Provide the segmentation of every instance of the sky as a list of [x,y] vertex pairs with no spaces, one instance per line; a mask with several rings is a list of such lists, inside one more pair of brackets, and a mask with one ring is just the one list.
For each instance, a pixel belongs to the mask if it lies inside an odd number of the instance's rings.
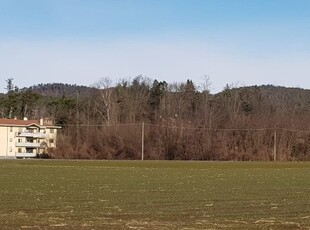
[[211,93],[222,91],[226,84],[238,86],[269,84],[310,89],[310,0],[304,0],[51,0],[0,0],[0,93],[5,91],[5,79],[13,78],[15,85],[21,88],[37,84],[58,82],[90,86],[102,78],[109,77],[115,82],[122,78],[131,79],[139,75],[172,83],[192,79],[198,86],[204,83],[205,76],[209,77]]

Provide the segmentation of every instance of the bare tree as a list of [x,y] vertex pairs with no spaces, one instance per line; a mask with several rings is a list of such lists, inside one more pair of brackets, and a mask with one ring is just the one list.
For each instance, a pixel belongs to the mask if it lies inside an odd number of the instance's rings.
[[96,102],[97,106],[97,110],[105,120],[106,124],[110,125],[111,121],[112,101],[112,96],[113,90],[112,85],[112,81],[110,78],[106,77],[104,77],[94,84],[94,88],[95,87],[100,90],[100,98],[101,100]]

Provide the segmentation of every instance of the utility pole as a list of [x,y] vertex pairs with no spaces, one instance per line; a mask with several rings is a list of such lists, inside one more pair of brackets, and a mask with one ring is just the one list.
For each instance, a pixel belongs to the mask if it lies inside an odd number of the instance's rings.
[[144,122],[142,122],[142,129],[141,144],[141,159],[143,162],[144,158]]
[[273,157],[273,161],[276,161],[277,155],[277,131],[275,128],[274,135],[274,146]]
[[76,136],[75,151],[78,152],[79,136],[79,93],[77,89],[76,92]]

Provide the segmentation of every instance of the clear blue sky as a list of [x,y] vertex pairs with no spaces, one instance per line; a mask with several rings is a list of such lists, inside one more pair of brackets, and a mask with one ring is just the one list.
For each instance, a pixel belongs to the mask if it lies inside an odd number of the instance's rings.
[[225,84],[235,83],[240,85],[269,84],[310,88],[310,0],[154,0],[7,0],[0,0],[0,65],[1,91],[4,87],[6,78],[13,77],[19,87],[48,82],[59,82],[89,85],[103,77],[109,77],[114,80],[132,77],[142,74],[149,77],[170,82],[184,81],[188,78],[193,79],[197,84],[201,83],[204,75],[209,75],[214,92],[222,90]]

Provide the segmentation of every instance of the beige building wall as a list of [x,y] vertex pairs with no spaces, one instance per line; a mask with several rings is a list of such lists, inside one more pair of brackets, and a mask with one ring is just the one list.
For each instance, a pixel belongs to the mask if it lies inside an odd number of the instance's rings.
[[8,127],[0,127],[0,139],[1,137],[0,142],[0,157],[6,157],[7,155],[7,151],[8,145],[7,147],[8,141],[7,142],[8,138]]
[[51,128],[47,128],[46,131],[47,136],[46,141],[47,142],[49,147],[52,148],[56,147],[57,131],[57,129]]
[[10,126],[6,129],[8,129],[8,157],[15,157],[15,132],[17,132],[17,128],[12,126]]
[[0,127],[0,139],[1,137],[0,144],[0,157],[15,157],[15,127],[11,126],[3,127],[4,126]]
[[[24,145],[30,142],[34,144],[40,144],[45,142],[47,148],[56,148],[57,128],[53,127],[48,127],[36,125],[24,126],[16,126],[0,126],[0,157],[15,157],[19,154],[25,153],[30,150],[33,154],[42,153],[47,149],[41,147],[28,147]],[[28,137],[24,135],[21,135],[21,133],[30,133],[37,134],[42,134],[45,136],[35,137]]]

